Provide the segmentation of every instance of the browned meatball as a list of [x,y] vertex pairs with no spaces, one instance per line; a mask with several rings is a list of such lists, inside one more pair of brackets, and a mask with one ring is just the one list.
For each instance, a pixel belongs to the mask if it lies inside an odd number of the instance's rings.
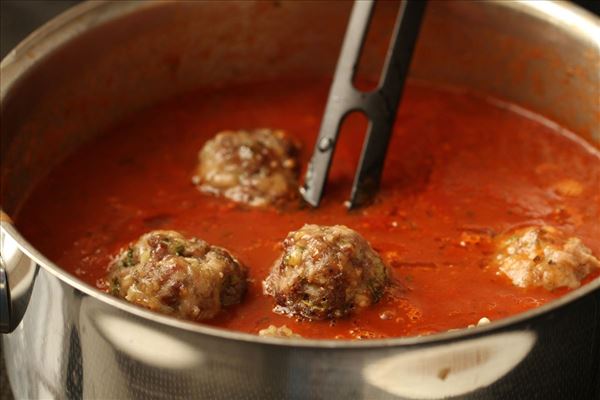
[[223,196],[237,202],[255,206],[264,206],[271,205],[280,206],[297,197],[299,165],[298,161],[299,145],[282,130],[257,129],[250,131],[242,130],[221,132],[205,144],[199,154],[199,164],[193,180],[203,192]]
[[140,237],[138,241],[122,251],[111,264],[107,281],[111,293],[128,301],[155,311],[185,319],[196,320],[210,319],[217,315],[222,308],[240,302],[246,290],[246,268],[225,249],[213,246],[197,238],[187,239],[175,231],[152,231]]
[[317,320],[339,318],[379,301],[389,281],[389,273],[381,258],[371,247],[367,241],[356,232],[342,225],[330,226],[306,225],[297,231],[291,232],[283,242],[283,254],[274,265],[270,274],[264,282],[264,290],[266,294],[273,296],[277,305],[273,311]]
[[550,290],[560,287],[576,288],[580,285],[580,281],[591,272],[600,267],[600,262],[578,238],[568,237],[563,233],[555,228],[548,226],[528,227],[520,229],[498,238],[497,250],[494,261],[501,272],[510,278],[514,285],[521,287],[543,287]]

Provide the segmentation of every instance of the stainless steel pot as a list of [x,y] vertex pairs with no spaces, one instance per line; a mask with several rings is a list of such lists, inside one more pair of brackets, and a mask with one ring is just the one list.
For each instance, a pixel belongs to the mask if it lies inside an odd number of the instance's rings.
[[[28,243],[9,218],[36,182],[67,153],[124,114],[188,89],[287,76],[328,76],[333,70],[351,4],[340,2],[121,2],[86,2],[55,19],[25,40],[1,63],[2,213],[1,218],[0,329],[13,332],[2,337],[11,386],[17,398],[248,398],[376,398],[427,399],[460,396],[467,398],[599,398],[600,390],[600,279],[550,304],[481,328],[420,337],[355,342],[271,339],[225,331],[157,315],[108,296],[66,273]],[[596,18],[568,4],[545,1],[456,1],[431,1],[412,69],[412,77],[442,84],[462,86],[502,98],[557,121],[597,147],[600,141],[599,98],[600,27]],[[377,73],[374,66],[366,65],[367,73]]]

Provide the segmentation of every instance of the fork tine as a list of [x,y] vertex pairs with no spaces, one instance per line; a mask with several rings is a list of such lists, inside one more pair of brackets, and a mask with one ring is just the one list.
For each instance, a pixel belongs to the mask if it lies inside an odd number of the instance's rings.
[[306,174],[304,186],[300,190],[305,201],[316,207],[320,203],[337,141],[340,126],[345,116],[352,111],[362,110],[368,117],[370,122],[362,152],[358,170],[355,176],[348,208],[353,208],[364,204],[370,200],[378,188],[386,152],[398,105],[425,7],[426,0],[404,0],[401,4],[378,89],[371,93],[364,93],[355,89],[352,82],[368,30],[375,2],[371,0],[355,1],[330,91],[318,138]]
[[366,36],[374,5],[374,0],[355,1],[339,58],[320,129],[311,160],[308,166],[304,185],[301,189],[301,194],[306,201],[313,206],[317,207],[320,203],[337,141],[340,126],[345,116],[355,108],[360,107],[362,94],[353,87],[352,80],[358,64],[359,58]]
[[380,181],[398,107],[402,94],[426,5],[425,1],[415,0],[406,0],[401,4],[379,86],[377,90],[369,95],[364,104],[365,112],[370,120],[369,126],[358,167],[354,180],[348,207],[351,209],[368,203],[379,188]]

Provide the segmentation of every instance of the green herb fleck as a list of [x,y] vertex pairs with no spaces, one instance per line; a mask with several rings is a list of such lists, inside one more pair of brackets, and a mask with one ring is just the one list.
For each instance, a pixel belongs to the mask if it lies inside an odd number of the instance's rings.
[[122,260],[121,265],[123,267],[130,267],[134,265],[135,263],[134,256],[134,252],[133,248],[129,248],[124,259]]
[[383,295],[383,291],[380,285],[377,284],[377,280],[374,278],[369,278],[367,282],[367,286],[369,289],[373,297],[373,301],[376,302],[380,300]]
[[176,246],[175,251],[176,255],[181,256],[183,256],[185,253],[185,246],[184,244],[180,244]]
[[111,282],[110,287],[110,293],[115,296],[118,296],[120,292],[120,283],[117,277],[114,277]]

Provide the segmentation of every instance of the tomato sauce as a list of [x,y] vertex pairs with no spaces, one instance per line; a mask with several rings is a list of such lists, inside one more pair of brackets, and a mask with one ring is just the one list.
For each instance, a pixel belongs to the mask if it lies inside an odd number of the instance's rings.
[[[600,158],[598,152],[546,120],[529,118],[509,106],[476,95],[413,83],[408,85],[397,120],[380,191],[373,205],[349,213],[344,206],[358,159],[365,125],[361,118],[349,116],[337,148],[327,192],[320,208],[292,207],[286,210],[252,209],[200,193],[191,182],[199,148],[219,130],[264,127],[285,129],[303,143],[302,165],[310,158],[328,91],[328,82],[280,81],[226,88],[188,94],[133,115],[80,149],[49,174],[23,205],[16,221],[26,238],[57,264],[92,285],[100,285],[112,256],[146,231],[169,228],[228,249],[249,267],[249,290],[242,304],[224,310],[217,318],[205,324],[252,333],[272,325],[286,325],[296,333],[308,338],[373,338],[427,334],[475,324],[483,316],[495,320],[544,304],[564,294],[568,290],[518,289],[491,265],[491,237],[519,225],[547,223],[578,237],[598,256],[600,252]],[[262,282],[280,252],[279,243],[289,231],[300,228],[305,222],[325,225],[344,224],[364,235],[391,268],[395,285],[377,305],[340,321],[301,322],[272,312],[273,300],[262,293]],[[567,197],[555,191],[557,181],[573,179],[584,185],[581,195]],[[585,283],[597,277],[597,273],[587,277]]]

